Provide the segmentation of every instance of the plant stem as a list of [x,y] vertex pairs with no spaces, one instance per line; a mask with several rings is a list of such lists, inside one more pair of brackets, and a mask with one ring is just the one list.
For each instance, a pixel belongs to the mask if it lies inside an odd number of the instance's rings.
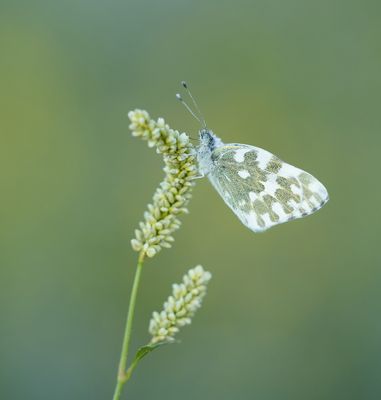
[[122,348],[120,358],[117,380],[113,400],[119,400],[124,385],[127,381],[129,377],[126,373],[128,352],[131,338],[132,326],[135,308],[138,289],[141,275],[144,258],[144,252],[140,253],[136,270],[132,289],[130,297],[128,312],[124,335]]

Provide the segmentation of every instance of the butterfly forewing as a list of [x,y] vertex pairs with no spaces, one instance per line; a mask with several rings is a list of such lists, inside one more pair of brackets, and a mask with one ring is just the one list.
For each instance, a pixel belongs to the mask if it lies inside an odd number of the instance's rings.
[[261,232],[275,225],[312,214],[324,205],[328,200],[328,193],[322,183],[308,173],[282,161],[277,157],[265,150],[257,147],[241,144],[228,144],[219,147],[212,152],[213,167],[208,176],[211,182],[226,203],[246,226],[255,232]]

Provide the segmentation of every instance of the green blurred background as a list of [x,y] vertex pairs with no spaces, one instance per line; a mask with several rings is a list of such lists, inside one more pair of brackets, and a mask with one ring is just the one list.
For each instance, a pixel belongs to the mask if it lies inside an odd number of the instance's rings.
[[199,180],[173,249],[164,251],[145,267],[138,304],[133,346],[146,343],[149,316],[169,294],[171,283],[178,281],[186,270],[200,262],[214,274],[207,298],[194,323],[180,334],[182,344],[166,347],[144,360],[123,395],[131,399],[294,399],[377,399],[381,398],[380,215],[379,153],[380,147],[381,38],[380,1],[277,0],[239,1],[1,1],[0,20],[0,195],[0,399],[111,399],[136,256],[128,243],[162,175],[162,160],[142,142],[129,136],[127,112],[135,107],[146,108],[153,117],[163,116],[172,127],[197,136],[198,125],[173,97],[182,79],[188,79],[211,128],[227,142],[243,142],[266,148],[283,159],[316,175],[327,186],[332,201],[314,216],[277,227],[257,236],[241,225],[206,180]]

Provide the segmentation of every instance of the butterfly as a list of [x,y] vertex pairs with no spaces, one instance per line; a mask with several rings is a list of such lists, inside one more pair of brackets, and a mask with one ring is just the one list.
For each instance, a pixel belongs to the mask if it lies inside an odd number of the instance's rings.
[[321,208],[329,199],[327,190],[323,184],[313,176],[305,171],[282,161],[281,159],[264,149],[250,145],[237,143],[225,144],[211,130],[207,129],[205,121],[186,83],[182,81],[182,86],[186,89],[200,117],[196,115],[179,94],[176,95],[192,115],[204,126],[199,132],[199,145],[197,149],[197,157],[200,176],[206,176],[225,202],[245,226],[255,232],[262,232],[273,226],[310,215]]

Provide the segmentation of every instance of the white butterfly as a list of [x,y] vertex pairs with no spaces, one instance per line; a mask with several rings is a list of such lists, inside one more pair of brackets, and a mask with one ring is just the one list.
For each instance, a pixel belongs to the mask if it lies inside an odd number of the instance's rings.
[[186,83],[182,82],[183,87],[187,90],[201,118],[201,121],[178,94],[177,98],[182,102],[195,118],[202,122],[204,127],[199,132],[200,143],[197,152],[197,157],[201,176],[207,176],[214,187],[226,203],[238,217],[244,225],[255,232],[261,232],[275,225],[312,214],[323,206],[329,199],[328,193],[324,185],[310,174],[302,170],[284,162],[270,152],[260,148],[244,144],[225,144],[211,131],[207,129],[198,107],[191,94]]

